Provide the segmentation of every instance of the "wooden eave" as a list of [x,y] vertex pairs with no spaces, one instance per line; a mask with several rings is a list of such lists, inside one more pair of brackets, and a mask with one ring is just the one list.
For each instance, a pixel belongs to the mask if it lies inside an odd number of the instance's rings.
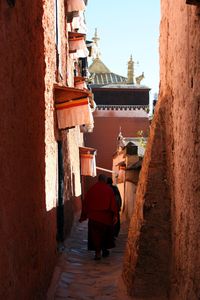
[[130,92],[129,93],[140,92],[148,91],[148,92],[152,89],[148,88],[144,87],[146,88],[141,87],[143,88],[133,88],[135,87],[125,88],[121,87],[113,88],[106,87],[106,84],[102,84],[103,87],[91,87],[94,92],[97,91],[103,91],[101,92],[109,91],[113,92],[115,91],[119,92],[124,91]]
[[80,154],[85,154],[89,152],[92,154],[96,154],[97,150],[97,149],[89,147],[79,147],[79,150]]
[[[71,23],[72,22],[74,17],[78,17],[79,15],[79,11],[74,11],[70,12],[66,12],[67,22],[67,23]],[[66,9],[67,11],[67,8]]]
[[86,35],[82,33],[74,32],[69,31],[68,34],[68,39],[71,40],[84,39]]
[[76,83],[80,83],[85,82],[85,77],[77,76],[74,77],[74,82]]
[[90,96],[91,96],[91,92],[88,90],[83,90],[71,87],[60,86],[58,85],[54,85],[54,94],[55,102],[56,104],[61,103],[72,100],[77,100],[82,98],[86,98]]

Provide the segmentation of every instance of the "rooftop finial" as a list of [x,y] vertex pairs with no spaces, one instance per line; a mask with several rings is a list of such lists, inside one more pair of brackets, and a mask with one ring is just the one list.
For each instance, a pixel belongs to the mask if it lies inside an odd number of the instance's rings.
[[132,54],[130,57],[130,60],[128,62],[128,71],[127,75],[128,79],[127,80],[127,84],[134,84],[134,62],[132,58]]
[[119,133],[117,139],[117,150],[119,150],[125,146],[125,143],[124,138],[122,134],[122,129],[120,125],[119,129]]
[[97,44],[95,45],[98,45],[98,41],[101,39],[98,37],[97,30],[97,28],[95,28],[95,33],[93,39],[92,37],[93,41]]
[[100,55],[99,46],[98,44],[100,39],[98,36],[97,32],[97,28],[95,28],[95,33],[93,39],[92,37],[93,42],[94,40],[95,46],[93,57],[95,60],[95,58],[99,58]]
[[136,79],[136,84],[140,85],[141,81],[145,78],[144,73],[143,71],[142,74],[134,79]]

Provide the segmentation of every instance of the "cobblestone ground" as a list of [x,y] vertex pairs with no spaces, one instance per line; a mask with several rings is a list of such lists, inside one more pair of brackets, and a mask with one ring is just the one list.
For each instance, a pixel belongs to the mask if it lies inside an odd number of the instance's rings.
[[123,224],[120,234],[116,242],[116,247],[109,252],[111,252],[109,257],[103,258],[99,261],[94,261],[94,252],[87,252],[87,222],[80,223],[76,222],[76,226],[72,230],[71,236],[65,241],[65,248],[59,259],[58,263],[55,269],[51,285],[48,292],[47,299],[52,300],[70,299],[73,300],[124,300],[133,299],[126,295],[125,289],[121,277],[123,259],[125,244],[127,237],[127,225]]

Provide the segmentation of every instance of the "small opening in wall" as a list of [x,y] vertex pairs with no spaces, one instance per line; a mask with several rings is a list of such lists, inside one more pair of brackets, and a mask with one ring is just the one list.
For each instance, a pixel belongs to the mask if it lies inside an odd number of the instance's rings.
[[195,5],[200,5],[200,0],[186,0],[186,4]]
[[191,88],[193,88],[193,77],[191,77]]
[[7,0],[8,4],[13,7],[15,6],[16,0]]
[[200,16],[200,5],[196,7],[196,15],[199,16]]

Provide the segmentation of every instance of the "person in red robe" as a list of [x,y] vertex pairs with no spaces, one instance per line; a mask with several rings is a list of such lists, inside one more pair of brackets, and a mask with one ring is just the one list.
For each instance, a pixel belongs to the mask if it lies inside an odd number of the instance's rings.
[[115,247],[114,236],[114,226],[118,219],[118,208],[116,204],[115,197],[112,189],[106,182],[107,178],[104,174],[100,174],[98,178],[98,182],[91,187],[83,200],[82,205],[82,210],[81,215],[79,220],[80,222],[84,221],[88,219],[88,250],[95,251],[95,260],[101,259],[101,253],[103,257],[109,256],[109,249]]
[[122,203],[122,201],[120,193],[118,187],[115,185],[113,185],[113,181],[111,177],[108,177],[107,180],[107,184],[109,184],[109,185],[112,189],[114,193],[116,202],[118,209],[118,219],[117,223],[114,226],[114,236],[117,237],[118,237],[120,230],[120,214]]

